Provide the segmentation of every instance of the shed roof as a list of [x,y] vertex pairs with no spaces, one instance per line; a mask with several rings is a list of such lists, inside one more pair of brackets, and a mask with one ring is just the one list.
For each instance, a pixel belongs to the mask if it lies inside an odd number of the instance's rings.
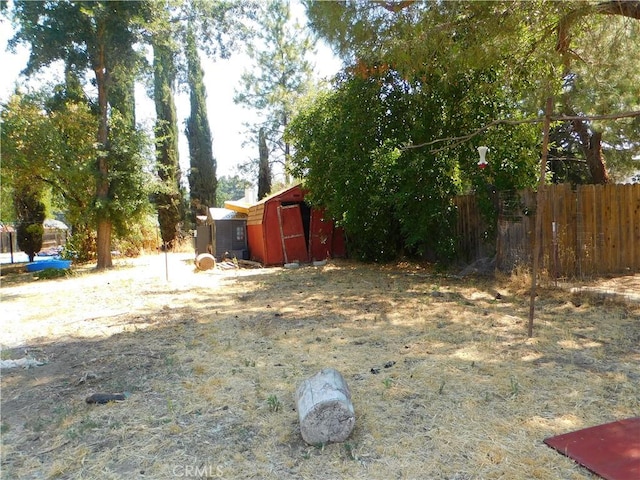
[[225,204],[225,209],[231,210],[243,214],[247,214],[251,205],[243,201],[243,200],[229,201],[225,201],[224,206]]
[[246,214],[242,213],[226,208],[209,208],[208,215],[209,219],[214,221],[219,220],[246,219],[247,218]]
[[43,227],[48,229],[69,230],[68,226],[61,221],[53,219],[45,219],[43,222]]
[[243,199],[231,201],[224,201],[225,208],[230,209],[243,214],[248,214],[250,208],[263,204],[274,198],[279,196],[288,191],[301,186],[302,182],[298,182],[282,189],[265,197],[257,202],[248,202],[246,196]]
[[270,200],[277,197],[282,195],[282,194],[299,187],[301,187],[302,183],[303,182],[297,182],[282,189],[265,197],[258,202],[253,205],[258,205],[266,203]]

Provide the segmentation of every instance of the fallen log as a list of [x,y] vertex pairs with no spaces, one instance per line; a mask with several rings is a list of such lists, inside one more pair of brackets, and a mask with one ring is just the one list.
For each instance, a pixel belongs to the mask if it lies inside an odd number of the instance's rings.
[[335,369],[327,368],[308,378],[299,385],[296,392],[296,401],[300,424],[301,435],[304,441],[311,445],[323,444],[333,442],[343,442],[349,437],[355,425],[355,415],[348,386],[340,373]]
[[261,263],[253,261],[241,259],[237,259],[237,263],[241,266],[249,268],[263,268],[263,266]]

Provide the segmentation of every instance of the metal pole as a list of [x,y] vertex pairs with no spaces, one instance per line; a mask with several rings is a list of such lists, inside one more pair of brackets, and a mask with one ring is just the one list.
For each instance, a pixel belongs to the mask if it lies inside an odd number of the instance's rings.
[[536,213],[535,226],[532,245],[533,245],[533,250],[532,279],[530,297],[530,305],[528,327],[528,336],[530,339],[533,335],[533,325],[535,310],[536,284],[537,280],[537,271],[539,259],[539,247],[541,246],[543,205],[542,201],[545,184],[549,137],[550,124],[553,107],[553,97],[548,97],[546,102],[545,115],[543,127],[543,136],[542,155],[540,165],[540,175],[538,189],[536,197]]
[[168,283],[169,279],[168,260],[168,252],[166,242],[163,243],[165,255],[165,274],[166,280]]
[[559,260],[558,241],[558,225],[555,219],[552,223],[552,237],[554,261],[554,286],[557,287],[558,269]]
[[13,232],[9,231],[9,236],[10,254],[11,264],[15,263],[14,262],[14,258],[13,253],[14,253],[13,248]]

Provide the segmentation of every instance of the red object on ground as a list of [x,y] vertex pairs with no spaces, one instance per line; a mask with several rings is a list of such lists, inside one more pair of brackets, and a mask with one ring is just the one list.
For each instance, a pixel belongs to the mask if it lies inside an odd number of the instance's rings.
[[594,473],[608,480],[640,480],[640,417],[636,417],[588,428],[565,434],[545,439],[544,443],[579,463]]

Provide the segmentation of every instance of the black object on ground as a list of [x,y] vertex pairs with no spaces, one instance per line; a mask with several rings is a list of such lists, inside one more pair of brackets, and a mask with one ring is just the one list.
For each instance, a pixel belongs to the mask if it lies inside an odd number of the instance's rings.
[[91,404],[95,403],[96,404],[105,404],[109,402],[116,401],[124,401],[127,397],[123,394],[114,394],[96,393],[86,398],[86,402]]

